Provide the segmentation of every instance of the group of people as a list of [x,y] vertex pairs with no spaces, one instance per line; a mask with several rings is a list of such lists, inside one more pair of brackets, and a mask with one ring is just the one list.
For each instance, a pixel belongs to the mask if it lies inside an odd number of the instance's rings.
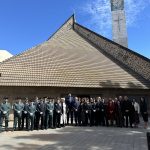
[[130,126],[131,127],[138,127],[139,120],[140,113],[144,121],[144,128],[147,128],[148,119],[148,115],[147,104],[145,98],[143,97],[140,98],[140,103],[137,102],[136,99],[130,99],[126,96],[120,96],[113,99],[111,98],[106,99],[99,97],[94,98],[90,98],[84,97],[85,98],[74,97],[70,94],[64,98],[59,98],[59,97],[55,99],[47,97],[41,98],[36,97],[34,100],[29,100],[27,97],[23,102],[21,98],[17,98],[15,102],[12,106],[8,101],[8,98],[4,98],[4,101],[0,105],[0,129],[2,129],[3,123],[5,119],[5,129],[7,132],[8,128],[10,111],[13,109],[14,119],[13,130],[35,130],[52,128],[52,129],[64,127],[67,125],[84,126],[107,126],[126,127]]

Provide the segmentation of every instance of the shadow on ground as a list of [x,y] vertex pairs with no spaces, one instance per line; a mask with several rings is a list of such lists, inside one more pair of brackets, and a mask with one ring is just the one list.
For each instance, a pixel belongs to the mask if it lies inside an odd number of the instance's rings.
[[66,128],[54,130],[35,131],[31,132],[23,133],[23,135],[18,133],[18,135],[14,136],[12,141],[16,141],[13,144],[10,139],[10,144],[6,144],[0,145],[0,149],[13,150],[29,150],[27,149],[33,150],[37,149],[44,150],[147,150],[146,135],[146,131],[142,129],[132,129],[116,128],[94,127],[66,127]]

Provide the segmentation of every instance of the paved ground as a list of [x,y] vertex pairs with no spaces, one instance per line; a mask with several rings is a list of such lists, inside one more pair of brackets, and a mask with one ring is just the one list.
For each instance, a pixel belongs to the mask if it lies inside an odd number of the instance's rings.
[[52,129],[40,131],[34,131],[30,132],[26,131],[4,132],[0,133],[0,150],[29,150],[27,149],[34,150],[38,149],[41,150],[147,150],[147,146],[146,133],[149,129],[147,130],[140,128],[136,129],[124,128],[99,127],[70,127],[72,126],[54,130]]

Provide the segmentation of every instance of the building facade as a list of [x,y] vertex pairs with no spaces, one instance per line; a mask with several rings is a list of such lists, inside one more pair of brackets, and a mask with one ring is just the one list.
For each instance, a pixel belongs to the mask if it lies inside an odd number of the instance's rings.
[[85,97],[92,97],[101,96],[105,98],[114,97],[121,95],[127,95],[132,98],[133,97],[139,99],[141,96],[146,98],[150,106],[150,60],[147,58],[131,50],[108,39],[82,26],[74,21],[74,14],[46,41],[39,45],[32,48],[5,61],[0,64],[0,97],[1,101],[7,95],[12,102],[17,97],[28,97],[32,99],[36,96],[41,97],[49,96],[50,97],[63,97],[70,93],[76,96]]

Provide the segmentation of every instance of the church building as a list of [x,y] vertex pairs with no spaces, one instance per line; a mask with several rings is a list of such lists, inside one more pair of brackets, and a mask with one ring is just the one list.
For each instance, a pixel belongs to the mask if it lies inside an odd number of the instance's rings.
[[[36,96],[41,97],[47,96],[52,97],[61,97],[71,93],[75,96],[85,97],[84,96],[90,97],[101,96],[105,98],[114,97],[121,95],[127,95],[139,99],[140,96],[144,97],[148,100],[148,104],[150,107],[150,59],[147,58],[127,48],[126,44],[123,46],[100,35],[75,22],[74,15],[73,15],[46,41],[39,45],[27,50],[0,63],[0,99],[2,100],[3,97],[8,96],[10,100],[14,100],[17,96],[33,98]],[[121,40],[126,43],[126,38]]]

